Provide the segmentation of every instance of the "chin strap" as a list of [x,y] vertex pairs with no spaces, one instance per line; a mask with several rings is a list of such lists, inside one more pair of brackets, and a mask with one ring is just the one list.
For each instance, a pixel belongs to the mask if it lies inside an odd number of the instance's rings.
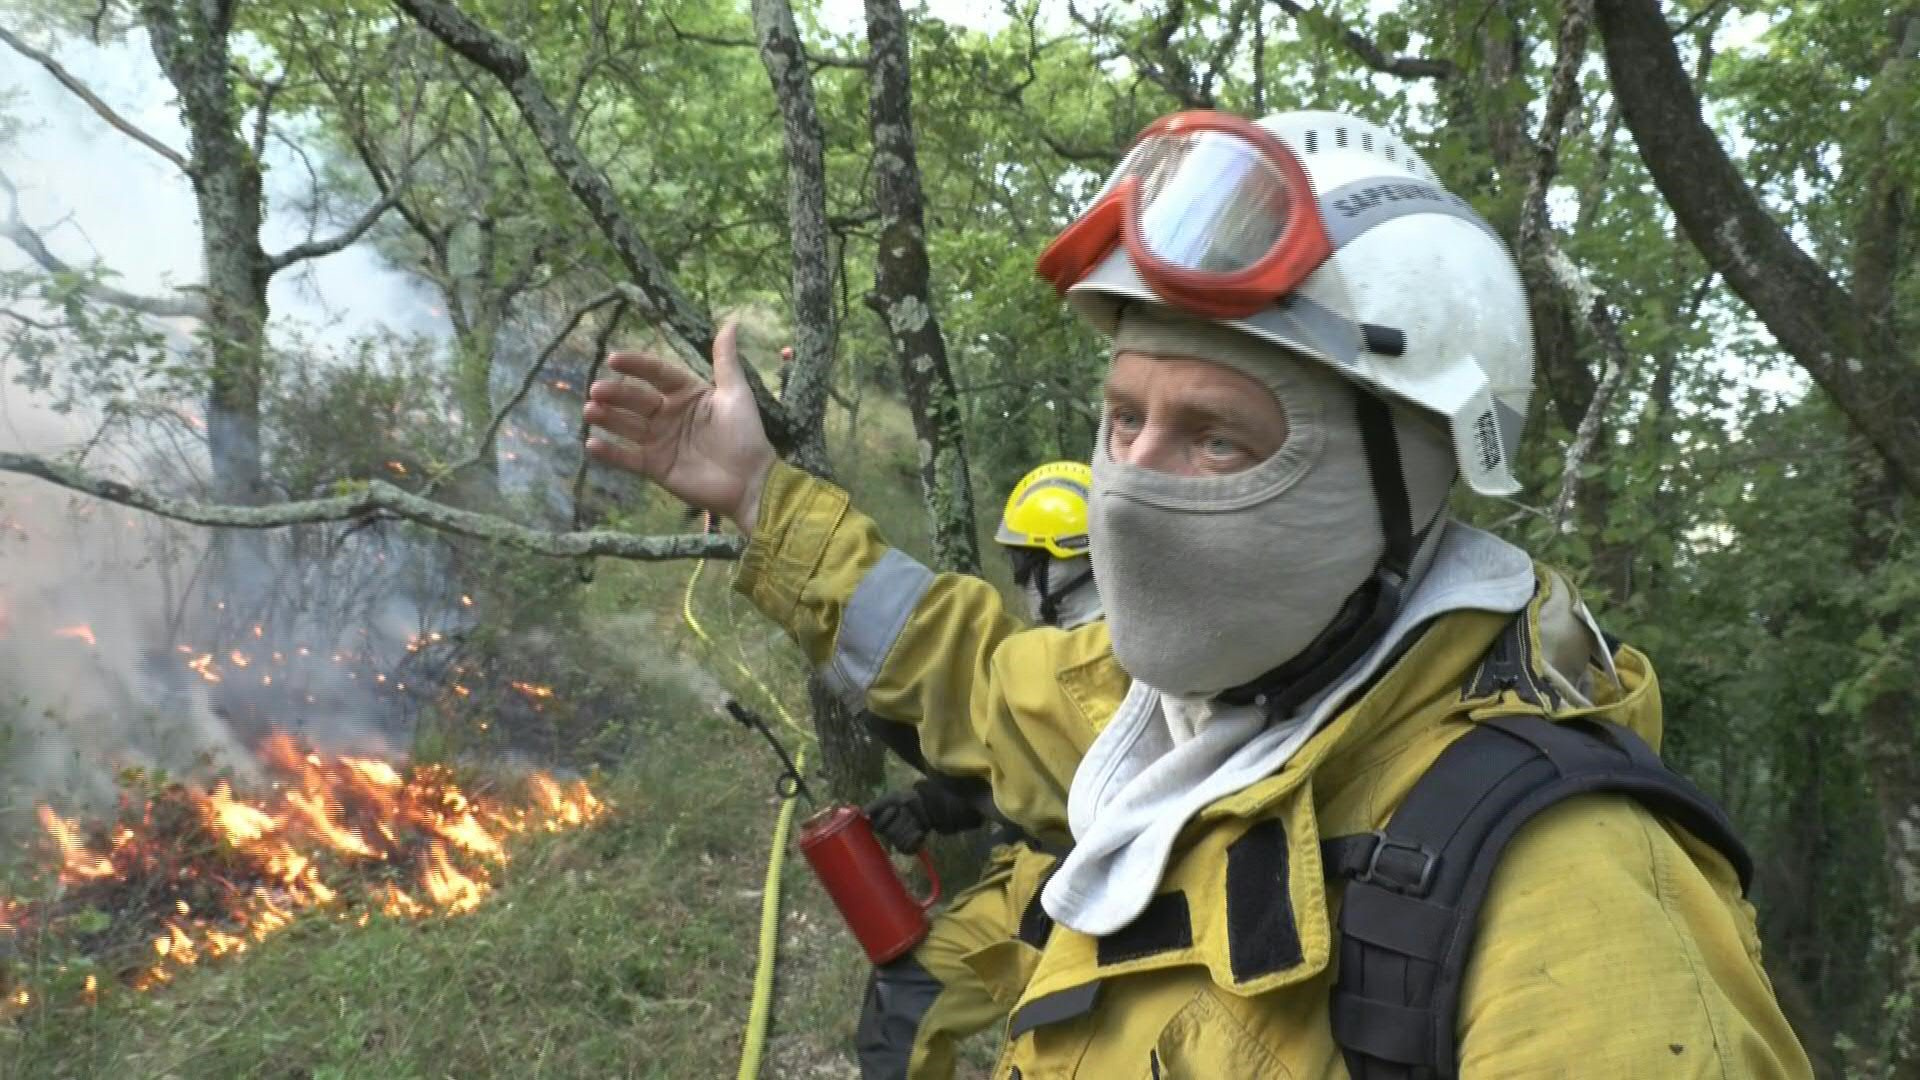
[[1216,699],[1230,705],[1262,705],[1271,717],[1286,717],[1348,670],[1387,632],[1405,600],[1413,558],[1431,523],[1416,536],[1412,526],[1410,505],[1392,413],[1383,400],[1355,386],[1356,410],[1385,544],[1381,558],[1371,575],[1352,593],[1330,624],[1300,653],[1253,680],[1220,693]]
[[1068,595],[1092,581],[1093,573],[1090,566],[1057,589],[1051,588],[1049,578],[1054,557],[1043,549],[1022,549],[1015,561],[1015,580],[1017,585],[1025,586],[1030,579],[1034,582],[1040,597],[1039,619],[1047,626],[1058,626],[1060,619],[1060,605]]
[[1041,598],[1041,621],[1050,626],[1059,626],[1061,619],[1061,605],[1065,598],[1075,591],[1091,582],[1093,578],[1093,571],[1089,567],[1056,590],[1049,589],[1046,579],[1046,571],[1043,570],[1040,584]]

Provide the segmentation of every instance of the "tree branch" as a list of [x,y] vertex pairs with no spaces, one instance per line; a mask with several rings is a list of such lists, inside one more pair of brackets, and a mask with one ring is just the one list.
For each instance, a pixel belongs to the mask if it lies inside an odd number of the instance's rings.
[[556,558],[611,557],[638,561],[659,561],[688,558],[738,559],[745,543],[737,536],[706,534],[646,536],[608,530],[556,533],[537,530],[499,517],[447,506],[376,479],[354,492],[331,497],[256,506],[211,504],[151,493],[34,455],[0,451],[0,471],[34,476],[66,489],[177,521],[212,527],[256,530],[334,521],[364,520],[375,514],[404,519],[433,529]]
[[1389,56],[1376,42],[1350,27],[1338,16],[1316,9],[1310,9],[1292,0],[1275,0],[1276,4],[1301,23],[1321,23],[1353,54],[1372,70],[1404,79],[1449,79],[1458,74],[1458,68],[1451,60],[1406,55]]
[[295,245],[277,254],[268,256],[268,275],[276,274],[298,262],[337,253],[356,242],[389,210],[396,205],[402,193],[401,186],[394,186],[354,222],[336,235],[323,240],[309,240]]
[[623,283],[600,294],[572,311],[558,332],[553,335],[529,367],[515,391],[495,413],[469,456],[433,474],[422,487],[422,495],[430,495],[449,477],[484,460],[507,417],[525,398],[539,377],[549,359],[570,336],[584,318],[593,311],[617,301],[622,305],[644,303],[637,287]]
[[50,55],[32,47],[4,26],[0,24],[0,39],[17,52],[38,64],[51,74],[56,81],[90,107],[93,112],[108,124],[165,159],[184,173],[191,173],[191,166],[187,158],[123,117]]
[[[1152,23],[1149,31],[1139,43],[1122,42],[1120,48],[1142,76],[1189,109],[1212,109],[1215,105],[1214,96],[1206,82],[1196,77],[1190,62],[1180,55],[1172,39],[1187,21],[1186,0],[1168,0],[1166,6]],[[1096,38],[1110,32],[1105,18],[1091,19],[1081,13],[1075,4],[1068,2],[1069,17]]]
[[[1857,151],[1868,163],[1863,176],[1851,185],[1860,191],[1861,214],[1854,220],[1850,283],[1857,303],[1870,318],[1889,326],[1895,325],[1899,280],[1912,255],[1907,230],[1916,210],[1902,157],[1914,121],[1911,114],[1894,108],[1873,129],[1864,146]],[[1890,39],[1867,97],[1897,98],[1920,83],[1920,2],[1910,2],[1889,20]]]
[[411,182],[415,168],[438,146],[445,141],[448,130],[443,122],[436,132],[405,165],[399,175],[375,179],[383,196],[341,232],[324,240],[311,239],[291,247],[278,254],[268,256],[267,273],[269,277],[298,262],[334,254],[354,244],[390,210],[396,207]]
[[[84,287],[84,294],[91,300],[158,317],[178,317],[204,320],[207,316],[207,306],[199,296],[151,297],[130,293],[100,282],[89,282]],[[0,187],[9,197],[9,211],[6,220],[0,223],[0,235],[13,243],[49,274],[79,278],[84,274],[54,255],[37,232],[26,224],[19,211],[18,189],[4,172],[0,172]]]
[[[592,459],[586,452],[585,445],[592,433],[592,425],[583,417],[578,428],[577,441],[582,452],[572,487],[572,529],[579,530],[583,523],[583,502]],[[609,315],[596,337],[593,356],[583,386],[590,387],[598,378],[614,332],[627,309],[629,303],[623,298]]]
[[[669,14],[662,14],[670,32],[676,39],[689,43],[729,48],[760,49],[760,42],[754,37],[732,37],[686,30],[680,27]],[[861,57],[851,57],[815,52],[808,50],[805,55],[811,67],[831,67],[864,70],[868,67],[868,59]]]
[[1042,128],[1036,126],[1032,131],[1057,157],[1076,163],[1097,163],[1104,168],[1112,168],[1125,150],[1125,146],[1109,146],[1105,147],[1083,146],[1068,143]]
[[10,309],[0,309],[0,315],[10,318],[28,328],[45,332],[51,332],[60,328],[54,324],[47,323],[28,317]]
[[1566,0],[1559,28],[1556,62],[1543,107],[1539,133],[1533,140],[1533,160],[1522,205],[1516,245],[1519,260],[1525,262],[1539,246],[1550,226],[1546,205],[1548,193],[1558,170],[1558,158],[1567,120],[1578,98],[1578,73],[1585,56],[1592,18],[1592,0]]
[[246,80],[260,96],[256,105],[252,147],[255,158],[264,160],[265,145],[269,130],[270,110],[274,99],[286,85],[285,76],[263,81],[251,79]]
[[[665,325],[694,355],[695,365],[705,368],[712,350],[713,328],[707,317],[682,293],[663,264],[641,238],[624,211],[608,177],[583,154],[539,80],[523,48],[484,27],[447,0],[391,0],[399,8],[451,50],[495,79],[508,92],[546,157],[602,233],[639,290],[636,305],[649,320]],[[794,446],[798,436],[783,406],[750,367],[744,369],[770,440],[782,450]]]
[[[1039,40],[1034,22],[1038,9],[1034,7],[1023,21],[1026,31],[1026,44],[1023,56],[1024,76],[1014,85],[996,88],[995,93],[1021,114],[1027,128],[1057,156],[1074,163],[1096,162],[1110,169],[1125,147],[1104,147],[1073,144],[1054,135],[1038,119],[1025,114],[1025,93],[1039,80],[1038,60],[1048,50],[1066,39],[1058,38],[1043,44]],[[1012,4],[1007,3],[1009,17],[1016,14]]]
[[1920,494],[1920,379],[1914,379],[1911,354],[1903,350],[1890,324],[1860,306],[1768,212],[1701,115],[1701,102],[1691,83],[1658,0],[1598,0],[1596,12],[1612,86],[1623,117],[1656,184],[1688,238],[1872,445],[1907,491]]
[[1541,254],[1567,293],[1584,305],[1586,319],[1602,346],[1603,364],[1586,409],[1566,453],[1557,494],[1547,517],[1555,533],[1569,528],[1568,519],[1579,490],[1583,467],[1598,441],[1607,408],[1624,379],[1631,362],[1617,318],[1605,296],[1561,250],[1549,232],[1540,235]]
[[1710,0],[1672,29],[1672,35],[1676,37],[1687,33],[1706,20],[1718,21],[1726,7],[1726,0]]

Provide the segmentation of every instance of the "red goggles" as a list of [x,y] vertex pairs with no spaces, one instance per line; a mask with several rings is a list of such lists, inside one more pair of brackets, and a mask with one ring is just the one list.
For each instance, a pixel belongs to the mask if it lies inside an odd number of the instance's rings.
[[1122,241],[1141,278],[1167,303],[1208,318],[1240,318],[1252,315],[1289,294],[1330,256],[1333,249],[1306,172],[1294,153],[1272,133],[1242,118],[1211,111],[1185,111],[1161,118],[1145,129],[1088,211],[1066,228],[1043,252],[1035,269],[1062,294],[1082,279]]

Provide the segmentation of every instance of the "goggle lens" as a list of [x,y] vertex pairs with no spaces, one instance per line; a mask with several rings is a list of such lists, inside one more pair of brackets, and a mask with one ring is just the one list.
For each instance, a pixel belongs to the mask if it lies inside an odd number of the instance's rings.
[[1139,173],[1137,234],[1149,253],[1163,264],[1185,270],[1223,275],[1245,272],[1277,248],[1286,232],[1293,195],[1289,181],[1259,148],[1230,133],[1204,131],[1162,138],[1165,148],[1144,158],[1148,168]]

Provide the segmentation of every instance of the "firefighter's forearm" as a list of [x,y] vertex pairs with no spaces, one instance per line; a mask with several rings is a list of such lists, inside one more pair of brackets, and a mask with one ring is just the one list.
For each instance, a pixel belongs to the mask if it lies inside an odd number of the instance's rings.
[[[995,648],[1021,627],[1003,608],[997,589],[982,580],[954,574],[938,574],[884,541],[872,521],[852,507],[845,491],[784,465],[777,465],[768,476],[756,529],[740,567],[735,587],[792,634],[831,688],[853,709],[871,709],[886,719],[922,727],[931,724],[966,724],[970,706],[990,681],[990,659]],[[917,693],[891,696],[880,705],[869,698],[883,672],[916,684]]]
[[831,689],[850,705],[914,727],[926,762],[937,772],[990,784],[995,802],[1010,819],[1033,831],[1065,831],[1065,787],[1093,732],[1083,708],[1065,701],[1055,675],[1071,668],[1108,662],[1105,633],[1029,631],[1007,611],[997,589],[976,577],[936,573],[883,540],[873,522],[852,507],[844,491],[784,465],[776,465],[768,477],[757,526],[736,580],[736,588],[791,633]]

